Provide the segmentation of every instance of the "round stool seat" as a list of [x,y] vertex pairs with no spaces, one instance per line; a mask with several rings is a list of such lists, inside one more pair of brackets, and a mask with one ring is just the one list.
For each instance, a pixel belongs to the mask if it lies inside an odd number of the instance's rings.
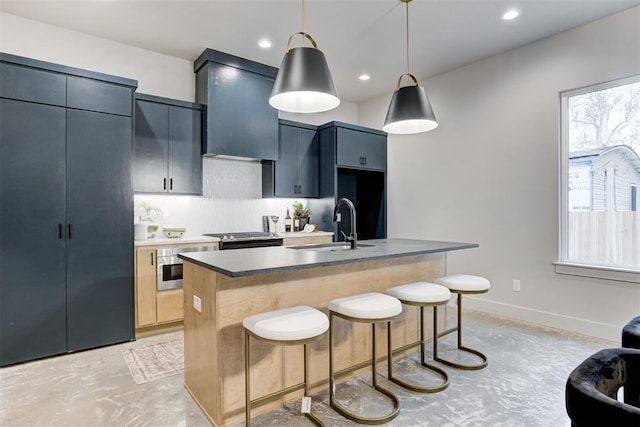
[[417,282],[391,288],[387,290],[388,294],[400,300],[415,303],[435,304],[444,303],[450,300],[451,293],[447,287],[429,282]]
[[361,319],[368,319],[372,320],[389,318],[398,315],[402,312],[402,305],[399,300],[389,295],[373,292],[331,300],[328,305],[329,310],[352,318]]
[[243,326],[250,332],[259,337],[270,340],[279,341],[289,341],[306,340],[321,335],[327,331],[329,327],[329,322],[327,316],[320,311],[314,308],[306,306],[299,306],[290,308],[257,314],[243,319]]
[[490,286],[490,281],[483,277],[465,274],[455,274],[439,278],[435,280],[435,283],[447,287],[452,292],[460,291],[461,292],[485,292],[489,290]]

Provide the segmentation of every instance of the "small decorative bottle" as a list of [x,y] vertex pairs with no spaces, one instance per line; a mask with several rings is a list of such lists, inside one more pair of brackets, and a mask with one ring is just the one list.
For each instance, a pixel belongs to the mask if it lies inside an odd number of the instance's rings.
[[293,221],[294,225],[293,227],[293,231],[296,232],[300,231],[300,219],[298,216],[294,216],[294,220]]
[[292,220],[290,215],[289,208],[287,208],[285,220],[285,232],[291,232],[292,224]]

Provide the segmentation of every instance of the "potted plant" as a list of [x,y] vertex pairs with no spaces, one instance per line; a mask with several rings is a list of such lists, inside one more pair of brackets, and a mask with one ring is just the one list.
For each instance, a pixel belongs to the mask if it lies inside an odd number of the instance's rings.
[[308,207],[304,206],[302,202],[295,201],[292,205],[294,209],[294,218],[299,218],[299,230],[303,230],[305,226],[310,222],[310,216],[312,212]]

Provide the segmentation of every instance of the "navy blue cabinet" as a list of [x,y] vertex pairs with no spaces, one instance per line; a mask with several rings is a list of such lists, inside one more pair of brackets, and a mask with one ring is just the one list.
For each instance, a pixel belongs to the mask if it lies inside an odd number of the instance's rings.
[[263,197],[297,197],[314,198],[319,196],[319,144],[316,132],[316,126],[284,120],[280,120],[279,130],[279,151],[278,160],[274,162],[268,161],[263,162]]
[[381,134],[370,130],[346,128],[347,127],[336,127],[336,162],[338,166],[353,168],[363,169],[386,170],[387,160],[387,138],[385,134]]
[[65,225],[65,108],[0,98],[0,228],[0,366],[66,352],[66,299],[65,242],[62,229]]
[[136,99],[135,122],[135,145],[134,188],[136,192],[151,193],[202,194],[202,162],[201,155],[202,133],[202,106],[195,104],[147,95],[137,94]]
[[[131,168],[133,153],[133,126],[131,114],[136,81],[123,79],[4,54],[0,54],[0,68],[12,70],[2,77],[0,99],[0,249],[0,366],[134,339],[133,238],[133,194],[131,182]],[[66,99],[83,97],[80,88],[69,81],[80,79],[88,97],[107,100],[116,92],[120,94],[112,105],[130,105],[115,114],[96,111],[112,108],[108,100],[102,105],[84,104],[90,111],[59,105],[59,87],[64,89]],[[31,80],[30,88],[10,89],[9,79],[20,85]]]
[[67,343],[69,352],[123,341],[123,337],[132,338],[134,334],[134,303],[131,282],[133,271],[132,219],[133,201],[131,189],[132,145],[132,121],[130,117],[69,109],[67,113],[66,182],[67,252]]
[[320,151],[320,198],[309,201],[309,206],[314,212],[315,221],[321,229],[334,230],[334,239],[342,240],[342,232],[348,235],[351,229],[349,210],[344,206],[340,207],[341,223],[333,222],[332,214],[335,203],[341,198],[345,197],[350,199],[356,207],[357,215],[357,231],[359,239],[386,238],[386,132],[340,122],[330,122],[318,128]]
[[34,68],[31,68],[20,65],[0,62],[0,97],[59,106],[66,106],[66,76],[62,74],[54,73]]
[[210,49],[206,49],[194,63],[194,69],[196,73],[196,102],[206,105],[206,137],[203,143],[203,154],[232,156],[268,160],[278,160],[278,112],[268,102],[277,72],[276,68]]

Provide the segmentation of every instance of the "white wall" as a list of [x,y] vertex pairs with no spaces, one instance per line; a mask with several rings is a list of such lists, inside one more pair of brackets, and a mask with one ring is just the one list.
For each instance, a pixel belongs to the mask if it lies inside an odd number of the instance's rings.
[[[389,232],[390,237],[415,237],[480,243],[480,248],[448,254],[449,273],[466,272],[487,276],[492,282],[491,291],[479,298],[467,298],[469,307],[618,341],[622,326],[640,311],[640,285],[555,274],[553,264],[558,258],[558,180],[559,91],[640,73],[640,7],[438,76],[424,82],[440,124],[439,128],[429,133],[409,136],[388,136]],[[391,94],[359,106],[361,125],[381,127]],[[521,279],[522,292],[512,292],[512,279]]]
[[0,12],[0,51],[11,54],[138,80],[138,92],[193,102],[195,98],[195,76],[192,62],[74,31]]

